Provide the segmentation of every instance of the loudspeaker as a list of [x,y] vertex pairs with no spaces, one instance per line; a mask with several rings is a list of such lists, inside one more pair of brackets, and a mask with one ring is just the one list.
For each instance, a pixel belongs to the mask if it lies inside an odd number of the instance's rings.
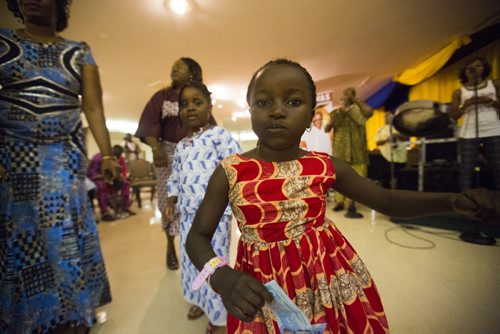
[[[452,167],[430,166],[425,168],[424,169],[424,191],[431,192],[459,192],[458,183],[458,172],[457,168]],[[406,168],[399,171],[398,186],[399,189],[412,190],[418,190],[418,168]]]
[[[448,214],[442,214],[424,217],[407,219],[390,217],[390,221],[399,224],[406,224],[450,230],[459,232],[460,233],[472,233],[477,232],[477,222],[463,216],[453,213]],[[500,226],[482,226],[481,230],[484,234],[494,238],[500,238]]]

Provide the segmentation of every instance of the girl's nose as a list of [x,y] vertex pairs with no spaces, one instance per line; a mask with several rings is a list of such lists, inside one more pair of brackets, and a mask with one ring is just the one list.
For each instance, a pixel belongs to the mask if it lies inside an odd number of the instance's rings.
[[284,105],[283,107],[282,103],[276,103],[271,110],[271,117],[273,117],[277,118],[283,117],[286,115],[286,111]]

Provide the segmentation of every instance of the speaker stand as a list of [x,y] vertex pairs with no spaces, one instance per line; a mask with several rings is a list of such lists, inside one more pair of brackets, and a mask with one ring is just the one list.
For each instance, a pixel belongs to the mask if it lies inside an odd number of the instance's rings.
[[466,242],[481,245],[494,245],[496,244],[496,240],[494,238],[487,235],[479,231],[477,232],[464,232],[460,235],[460,239]]

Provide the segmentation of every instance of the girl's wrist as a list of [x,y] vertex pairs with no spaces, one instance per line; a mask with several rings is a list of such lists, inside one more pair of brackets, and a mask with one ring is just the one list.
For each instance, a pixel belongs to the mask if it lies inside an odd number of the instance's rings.
[[226,270],[232,270],[232,269],[229,265],[225,265],[220,267],[215,270],[213,274],[210,275],[207,279],[207,283],[211,289],[215,291],[216,293],[220,294],[219,288],[218,285],[219,280],[218,279],[220,275],[225,276],[223,273],[228,271]]

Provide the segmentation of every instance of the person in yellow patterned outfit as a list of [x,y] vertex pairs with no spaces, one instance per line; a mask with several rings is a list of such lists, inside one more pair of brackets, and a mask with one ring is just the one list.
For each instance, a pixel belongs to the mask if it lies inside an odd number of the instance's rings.
[[[333,128],[333,156],[343,160],[351,165],[354,170],[361,176],[367,176],[368,155],[365,125],[367,119],[373,115],[373,111],[371,107],[356,97],[356,92],[354,88],[350,87],[345,89],[341,98],[342,106],[334,110],[330,114],[330,121],[325,128],[325,132],[330,132]],[[355,202],[351,200],[346,217],[351,218],[363,218],[362,214],[358,213],[356,210]],[[332,209],[335,211],[343,210],[345,197],[337,192],[335,195],[336,206]]]

